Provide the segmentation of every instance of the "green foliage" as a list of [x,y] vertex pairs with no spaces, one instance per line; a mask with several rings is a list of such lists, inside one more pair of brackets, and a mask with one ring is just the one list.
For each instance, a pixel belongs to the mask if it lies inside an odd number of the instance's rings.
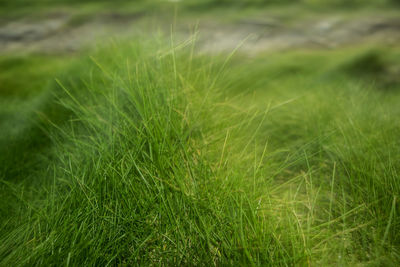
[[[37,70],[38,76],[50,78],[55,82],[42,83],[43,90],[25,100],[26,109],[22,114],[12,102],[3,111],[1,125],[18,125],[17,130],[1,126],[0,147],[9,156],[1,158],[0,195],[2,202],[0,206],[0,265],[64,265],[77,266],[108,265],[309,265],[394,264],[399,261],[399,161],[399,86],[395,84],[392,91],[376,90],[378,85],[370,85],[368,76],[357,74],[389,69],[398,56],[396,51],[387,50],[375,54],[369,50],[320,51],[261,55],[254,59],[240,54],[228,58],[194,53],[192,40],[175,47],[157,39],[108,46],[79,61],[64,65],[64,74],[55,81],[53,73]],[[12,71],[13,59],[3,61]],[[22,156],[25,147],[29,156]]]

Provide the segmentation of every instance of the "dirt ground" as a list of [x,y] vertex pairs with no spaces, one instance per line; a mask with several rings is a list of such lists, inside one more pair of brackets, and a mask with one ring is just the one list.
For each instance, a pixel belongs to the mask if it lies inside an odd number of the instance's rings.
[[[304,18],[290,22],[267,15],[227,22],[206,20],[198,23],[200,49],[204,51],[217,52],[234,49],[240,45],[239,49],[251,53],[257,53],[262,51],[298,48],[333,48],[356,43],[396,45],[400,43],[400,17],[379,15],[373,16],[358,16],[351,18],[333,14],[322,18]],[[140,33],[154,32],[154,19],[149,20],[144,14],[122,14],[110,12],[92,16],[82,21],[75,22],[72,15],[66,12],[44,14],[40,19],[21,18],[10,21],[3,21],[0,25],[0,54],[37,52],[44,53],[64,53],[73,52],[116,37],[122,38]],[[183,23],[178,23],[175,31],[181,38],[187,38],[191,34],[193,27],[197,22],[187,20]],[[171,24],[163,23],[160,30],[169,33]]]

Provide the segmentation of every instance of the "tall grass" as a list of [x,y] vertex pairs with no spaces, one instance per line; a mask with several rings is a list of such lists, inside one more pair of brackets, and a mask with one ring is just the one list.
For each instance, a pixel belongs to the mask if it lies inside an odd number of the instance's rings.
[[[297,54],[281,57],[268,56],[250,60],[240,55],[224,58],[196,54],[192,40],[176,45],[153,41],[111,45],[75,65],[52,85],[55,95],[39,108],[39,129],[43,129],[50,140],[49,149],[33,152],[33,157],[40,157],[40,168],[24,172],[25,178],[16,182],[11,172],[4,172],[1,177],[2,215],[0,253],[1,265],[63,265],[72,266],[111,265],[319,265],[367,263],[388,264],[399,262],[398,176],[399,126],[396,122],[398,93],[395,89],[388,92],[370,88],[358,78],[350,78],[340,71],[359,65],[335,54],[314,56]],[[333,67],[326,63],[327,59],[336,60]]]

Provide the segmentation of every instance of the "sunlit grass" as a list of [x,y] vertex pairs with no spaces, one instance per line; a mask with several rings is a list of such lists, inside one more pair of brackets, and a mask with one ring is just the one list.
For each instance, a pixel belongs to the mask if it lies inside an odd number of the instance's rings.
[[[152,39],[148,41],[113,44],[76,63],[66,64],[62,74],[41,72],[47,81],[38,96],[26,99],[27,111],[21,115],[11,103],[3,124],[20,127],[15,138],[8,126],[1,128],[1,150],[9,153],[2,159],[0,194],[1,198],[0,253],[1,265],[66,265],[72,266],[109,265],[281,265],[394,264],[399,261],[399,177],[399,82],[392,77],[398,55],[395,49],[375,52],[367,48],[317,52],[297,51],[278,55],[268,54],[250,58],[246,55],[220,56],[198,55],[191,39],[183,46]],[[372,55],[379,57],[368,66],[359,63]],[[373,71],[366,77],[362,75],[378,66],[379,74]]]

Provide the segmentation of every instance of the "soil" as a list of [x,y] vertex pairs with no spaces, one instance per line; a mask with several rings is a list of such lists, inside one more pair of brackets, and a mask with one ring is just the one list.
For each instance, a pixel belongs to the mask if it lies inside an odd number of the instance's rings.
[[[286,22],[268,17],[261,19],[247,19],[229,23],[225,22],[209,21],[200,23],[199,30],[199,45],[202,51],[215,52],[230,51],[236,48],[249,53],[256,53],[268,50],[277,50],[297,48],[333,48],[351,44],[362,43],[393,45],[399,44],[400,38],[400,17],[386,17],[386,16],[346,18],[332,15],[333,16],[316,19],[303,19],[294,23]],[[78,23],[73,23],[72,15],[66,13],[48,14],[39,19],[34,20],[25,18],[4,22],[0,26],[0,54],[15,52],[65,53],[77,51],[81,49],[115,37],[124,37],[132,35],[138,32],[146,32],[146,14],[122,14],[109,12],[86,18]],[[186,38],[191,34],[186,23],[182,23],[175,28],[179,36]],[[164,32],[169,33],[170,27],[164,23]]]

